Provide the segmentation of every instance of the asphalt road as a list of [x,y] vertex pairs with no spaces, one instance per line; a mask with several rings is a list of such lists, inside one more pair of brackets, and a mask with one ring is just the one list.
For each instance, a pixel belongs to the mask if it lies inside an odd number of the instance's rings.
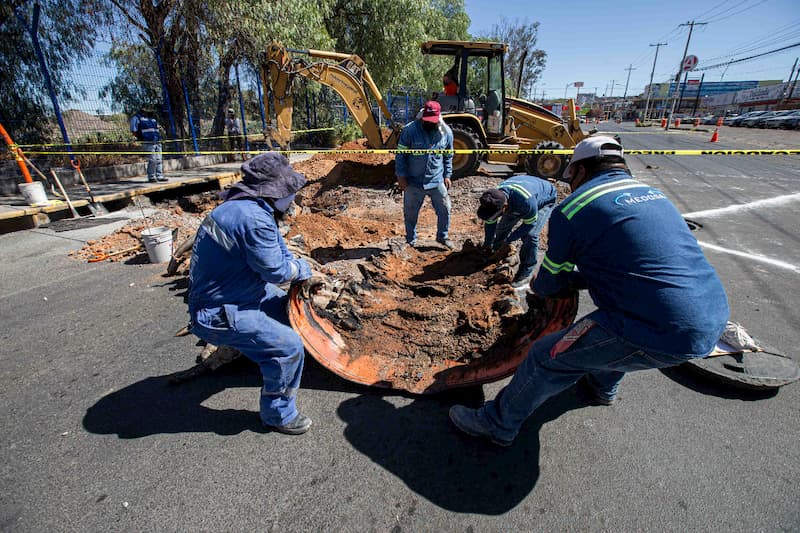
[[[550,400],[529,419],[512,448],[502,449],[460,435],[448,424],[447,409],[455,402],[477,403],[483,394],[475,389],[433,398],[416,398],[358,387],[332,375],[308,357],[299,403],[315,423],[308,435],[292,437],[262,431],[257,416],[260,377],[256,368],[244,362],[179,387],[167,384],[165,375],[191,366],[199,350],[192,337],[172,337],[186,322],[184,288],[161,276],[163,266],[144,264],[79,263],[65,255],[86,240],[112,231],[114,224],[58,234],[45,229],[0,235],[0,424],[0,529],[12,531],[255,531],[643,531],[787,531],[800,529],[800,416],[800,384],[789,385],[775,394],[752,394],[710,385],[679,370],[637,372],[625,377],[617,406],[585,407],[570,389]],[[797,157],[681,157],[645,156],[629,158],[635,176],[667,193],[684,213],[703,225],[696,234],[728,290],[733,318],[775,349],[798,359],[797,340],[800,249],[798,245],[800,173]],[[706,148],[708,135],[639,133],[629,125],[615,126],[629,148]],[[487,398],[499,391],[502,382],[482,387]],[[755,202],[757,207],[710,211]]]

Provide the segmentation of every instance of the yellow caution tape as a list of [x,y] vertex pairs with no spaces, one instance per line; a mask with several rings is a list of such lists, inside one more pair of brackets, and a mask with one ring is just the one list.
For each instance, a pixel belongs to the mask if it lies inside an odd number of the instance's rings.
[[[440,154],[466,155],[473,154],[527,155],[542,154],[572,155],[573,149],[511,149],[507,150],[489,149],[462,149],[448,150],[426,149],[417,150],[381,149],[348,150],[334,149],[329,150],[319,149],[305,149],[293,150],[272,150],[272,151],[285,154],[330,154],[353,155],[370,154],[385,155],[404,154],[417,155]],[[766,150],[737,149],[717,150],[688,150],[632,149],[624,151],[626,155],[659,155],[692,156],[712,155],[717,156],[731,156],[800,155],[800,149]],[[144,156],[148,152],[136,151],[27,151],[28,155],[137,155]],[[163,151],[162,155],[222,155],[246,153],[250,155],[258,155],[264,151]]]

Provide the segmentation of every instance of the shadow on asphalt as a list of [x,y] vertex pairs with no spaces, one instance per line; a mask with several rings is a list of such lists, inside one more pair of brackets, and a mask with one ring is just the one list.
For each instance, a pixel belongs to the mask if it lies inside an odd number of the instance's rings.
[[696,372],[686,365],[678,366],[660,369],[661,373],[673,381],[694,391],[703,394],[728,399],[734,399],[744,401],[756,401],[771,398],[778,394],[779,388],[775,388],[762,390],[751,390],[709,381],[708,378],[703,379],[696,374]]
[[544,424],[573,409],[585,407],[576,397],[573,390],[569,389],[549,399],[527,420],[513,445],[507,448],[499,447],[482,440],[464,435],[453,427],[448,416],[449,407],[457,402],[477,407],[484,401],[479,387],[428,398],[421,398],[404,407],[397,408],[379,395],[370,393],[342,402],[336,413],[348,424],[344,434],[353,447],[405,482],[409,488],[438,506],[454,512],[500,515],[514,508],[532,491],[538,481],[540,451],[539,432]]
[[[157,434],[167,434],[209,432],[221,435],[234,435],[244,431],[267,432],[261,425],[257,411],[230,409],[223,410],[207,408],[202,403],[227,388],[248,387],[258,389],[262,384],[261,376],[257,365],[243,357],[225,365],[213,373],[207,373],[184,383],[174,384],[169,381],[170,375],[149,377],[105,396],[88,409],[83,419],[84,429],[95,434],[116,434],[123,439],[135,439]],[[310,357],[306,357],[300,395],[303,389],[313,389],[348,392],[359,394],[369,389],[348,382],[324,369]],[[257,405],[257,397],[252,400]]]
[[[458,389],[431,396],[419,397],[396,391],[374,389],[351,383],[333,374],[308,356],[300,393],[302,397],[303,389],[339,391],[355,395],[338,406],[337,414],[347,425],[344,435],[354,448],[402,480],[409,488],[442,508],[458,512],[498,515],[513,509],[533,490],[539,477],[540,429],[546,423],[573,409],[584,407],[571,388],[549,399],[528,419],[511,448],[501,448],[482,440],[466,436],[454,428],[449,420],[448,409],[456,403],[477,407],[485,401],[481,387]],[[247,387],[258,389],[262,382],[257,365],[242,357],[210,374],[176,385],[170,383],[168,375],[150,377],[108,394],[88,409],[83,419],[83,427],[93,434],[115,434],[122,439],[135,439],[160,434],[195,433],[205,432],[232,436],[247,431],[266,433],[256,411],[236,409],[212,409],[202,405],[207,399],[228,388]],[[386,400],[387,396],[400,396],[412,399],[411,403],[398,408]]]

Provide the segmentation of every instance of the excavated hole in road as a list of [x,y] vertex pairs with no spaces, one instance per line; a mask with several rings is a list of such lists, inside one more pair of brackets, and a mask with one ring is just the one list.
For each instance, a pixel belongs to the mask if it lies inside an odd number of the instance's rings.
[[[440,366],[444,360],[468,363],[478,358],[506,356],[513,342],[537,322],[538,307],[509,286],[519,260],[515,249],[509,246],[488,257],[475,244],[483,240],[483,226],[474,214],[480,193],[502,181],[482,174],[455,180],[452,188],[451,239],[462,244],[456,252],[447,250],[435,242],[436,217],[428,201],[423,207],[418,227],[420,245],[416,249],[404,245],[402,196],[390,194],[395,175],[391,156],[322,154],[294,166],[308,177],[308,184],[296,197],[301,212],[292,217],[287,238],[320,264],[330,281],[310,298],[317,314],[333,323],[353,356],[365,355],[384,359],[387,366],[398,358],[404,358],[402,367],[410,369],[403,378],[412,382],[423,377],[430,366]],[[546,236],[542,235],[542,245],[546,250]]]

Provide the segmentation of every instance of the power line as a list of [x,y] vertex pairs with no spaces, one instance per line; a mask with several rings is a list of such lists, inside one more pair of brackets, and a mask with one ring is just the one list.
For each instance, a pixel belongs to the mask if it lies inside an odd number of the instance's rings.
[[733,60],[730,61],[695,69],[695,70],[700,71],[709,70],[736,63],[738,63],[754,59],[768,55],[800,46],[800,42],[795,42],[797,43],[773,50],[744,58]]
[[710,23],[722,21],[749,10],[762,4],[768,0],[762,0],[755,4],[730,14],[724,17],[710,20]]

